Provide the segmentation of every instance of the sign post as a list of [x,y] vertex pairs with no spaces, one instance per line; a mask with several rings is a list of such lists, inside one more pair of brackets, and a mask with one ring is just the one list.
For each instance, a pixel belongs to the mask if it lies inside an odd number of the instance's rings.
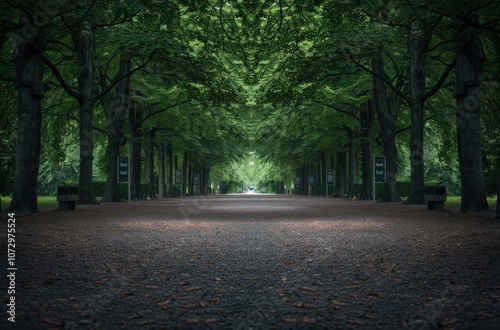
[[374,203],[376,200],[376,183],[385,183],[386,181],[386,157],[384,156],[374,156],[374,169],[373,174],[374,172],[373,181],[373,197]]
[[118,156],[118,162],[117,160],[118,166],[117,170],[118,174],[117,179],[118,183],[127,183],[128,185],[128,202],[132,201],[131,200],[130,179],[129,161],[129,157],[127,156]]
[[309,183],[308,188],[309,186],[308,192],[308,196],[311,196],[311,188],[314,187],[315,183],[315,178],[314,174],[309,174]]
[[326,196],[328,199],[329,195],[329,186],[333,186],[334,184],[334,170],[332,169],[327,169],[326,172]]

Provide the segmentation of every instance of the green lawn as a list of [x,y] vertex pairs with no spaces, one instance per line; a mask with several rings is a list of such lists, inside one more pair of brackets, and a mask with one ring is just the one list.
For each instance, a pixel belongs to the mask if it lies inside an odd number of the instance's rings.
[[[58,204],[56,198],[56,196],[39,196],[38,199],[38,206],[41,207],[52,207],[56,209],[58,208]],[[5,210],[9,206],[11,201],[11,197],[9,196],[2,196],[1,201],[2,206],[2,210]]]
[[[445,207],[460,207],[461,197],[459,196],[449,196],[448,195],[447,200],[445,203]],[[489,205],[492,210],[495,210],[496,208],[497,197],[488,197],[487,200]]]

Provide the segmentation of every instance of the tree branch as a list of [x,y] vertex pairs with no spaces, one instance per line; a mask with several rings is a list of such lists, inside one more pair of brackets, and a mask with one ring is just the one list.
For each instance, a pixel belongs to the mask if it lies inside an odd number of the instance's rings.
[[54,74],[56,78],[59,82],[68,95],[72,96],[80,102],[81,98],[79,94],[72,89],[66,82],[55,65],[49,60],[44,56],[44,62],[51,70]]
[[430,97],[437,93],[444,83],[453,69],[455,68],[456,63],[456,59],[454,59],[448,66],[441,76],[439,80],[433,87],[433,88],[424,94],[423,99],[424,101]]

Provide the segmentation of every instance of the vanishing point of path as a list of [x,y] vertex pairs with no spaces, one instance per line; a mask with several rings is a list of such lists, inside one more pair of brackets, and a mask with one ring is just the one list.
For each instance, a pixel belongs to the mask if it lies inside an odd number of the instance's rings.
[[[17,217],[16,256],[16,329],[387,329],[496,329],[500,323],[500,221],[448,211],[432,211],[405,205],[279,195],[229,195],[171,199],[81,207],[74,211],[52,211]],[[5,250],[6,222],[3,218],[1,250]],[[5,312],[0,328],[11,328]]]

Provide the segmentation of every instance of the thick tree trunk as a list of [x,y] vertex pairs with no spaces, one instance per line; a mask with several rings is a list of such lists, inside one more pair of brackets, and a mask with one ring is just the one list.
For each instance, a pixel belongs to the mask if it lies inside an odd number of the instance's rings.
[[[123,126],[127,112],[130,105],[130,75],[118,82],[116,89],[116,97],[109,94],[104,98],[103,102],[107,123],[107,136],[108,144],[106,148],[106,172],[107,176],[106,187],[103,201],[110,202],[116,202],[120,201],[119,191],[117,179],[117,159],[120,153],[119,150],[123,136]],[[131,63],[131,59],[121,46],[120,59],[120,68],[117,76],[122,77],[130,71]],[[105,78],[101,76],[101,81],[105,84]]]
[[77,31],[73,36],[77,57],[78,79],[78,87],[80,114],[79,133],[80,131],[80,158],[79,181],[79,204],[92,204],[97,202],[94,196],[92,179],[93,150],[94,146],[93,142],[92,117],[94,101],[93,100],[94,74],[94,64],[93,60],[94,52],[95,38],[94,31],[89,21],[81,23],[82,29]]
[[[456,44],[456,72],[457,80],[455,90],[455,95],[457,102],[457,129],[459,166],[461,177],[461,212],[476,212],[489,210],[485,192],[481,147],[480,100],[480,86],[483,63],[485,57],[478,32],[472,31],[468,26],[458,25],[459,33]],[[468,15],[465,21],[475,26],[480,23],[476,12]]]
[[496,218],[499,219],[500,217],[500,145],[498,148],[498,153],[497,174],[497,195],[496,214]]
[[37,197],[37,185],[41,147],[41,121],[42,117],[41,102],[43,95],[43,55],[47,39],[40,33],[28,40],[20,35],[14,52],[18,97],[18,113],[17,146],[15,171],[14,186],[12,200],[7,212],[38,212]]
[[[374,103],[379,121],[384,151],[386,158],[386,182],[384,186],[384,196],[383,201],[388,202],[401,202],[397,185],[397,164],[398,152],[396,144],[396,123],[398,114],[401,107],[402,101],[401,96],[392,94],[390,98],[387,94],[387,88],[384,82],[376,76],[373,77],[374,91]],[[386,76],[384,69],[381,48],[378,55],[373,62],[373,70],[380,76]]]
[[129,109],[129,120],[131,136],[130,141],[130,168],[131,178],[130,187],[132,200],[139,200],[143,199],[140,182],[141,182],[141,164],[142,136],[143,110],[141,105],[134,101]]
[[158,149],[158,197],[161,198],[165,198],[167,194],[166,191],[165,172],[165,148],[163,143],[160,143],[157,149]]
[[421,204],[425,203],[424,192],[424,143],[424,104],[425,82],[426,75],[425,71],[426,67],[426,55],[430,38],[424,26],[419,26],[426,23],[420,22],[417,17],[412,23],[412,27],[409,38],[409,69],[411,101],[410,103],[411,113],[410,153],[411,173],[411,179],[410,192],[408,198],[405,203],[410,204]]
[[361,137],[362,166],[362,186],[361,199],[366,200],[373,200],[373,158],[371,141],[371,137],[374,120],[374,113],[372,100],[367,102],[361,106],[360,111]]

